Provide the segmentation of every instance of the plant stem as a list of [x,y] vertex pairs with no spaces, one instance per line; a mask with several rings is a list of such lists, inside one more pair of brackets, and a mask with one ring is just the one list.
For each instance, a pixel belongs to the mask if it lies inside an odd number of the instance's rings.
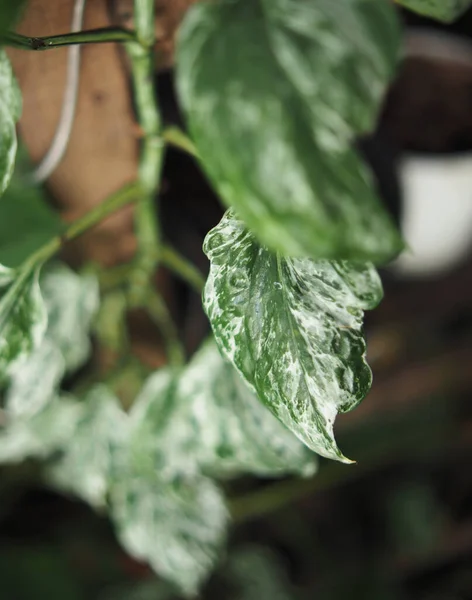
[[99,223],[106,217],[127,205],[139,199],[143,193],[141,185],[135,182],[124,187],[88,212],[82,217],[73,222],[66,227],[63,234],[52,239],[25,261],[33,265],[37,265],[48,260],[58,252],[66,242],[76,238],[86,231]]
[[201,294],[205,284],[205,279],[198,269],[191,263],[170,246],[164,245],[161,249],[160,256],[161,262],[173,272],[179,276],[192,287],[199,294]]
[[159,328],[165,340],[167,357],[170,365],[178,367],[185,363],[185,354],[179,338],[177,330],[171,315],[161,295],[154,291],[148,294],[146,305],[147,310],[149,314]]
[[158,260],[160,247],[160,230],[154,202],[154,198],[160,182],[164,150],[164,142],[161,135],[161,125],[154,84],[153,46],[155,41],[154,22],[154,0],[134,0],[137,43],[128,44],[128,52],[131,60],[133,80],[138,121],[144,133],[139,168],[139,180],[145,192],[137,206],[135,219],[139,250],[136,269],[131,282],[131,298],[134,305],[142,304],[149,288],[151,278]]
[[187,153],[195,158],[199,157],[197,150],[191,139],[180,128],[174,126],[166,128],[163,132],[163,137],[165,142]]
[[101,28],[92,30],[68,33],[59,35],[44,37],[30,37],[11,32],[8,32],[0,42],[5,45],[27,50],[42,51],[54,48],[79,44],[101,43],[122,42],[131,42],[136,41],[136,32],[121,28]]

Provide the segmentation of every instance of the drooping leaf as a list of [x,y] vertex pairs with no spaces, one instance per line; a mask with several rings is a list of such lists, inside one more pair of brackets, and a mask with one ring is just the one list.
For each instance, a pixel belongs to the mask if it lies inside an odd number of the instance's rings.
[[222,495],[214,483],[205,478],[168,480],[161,477],[157,473],[148,477],[126,477],[116,481],[111,494],[111,505],[112,515],[118,528],[118,534],[125,548],[134,556],[149,563],[161,576],[177,585],[185,595],[193,595],[209,574],[219,557],[225,541],[227,521],[227,513]]
[[104,506],[109,483],[113,470],[115,457],[125,442],[127,431],[127,416],[119,405],[115,397],[103,386],[97,386],[90,391],[83,400],[84,409],[79,422],[65,449],[62,457],[51,465],[48,471],[48,481],[54,485],[64,490],[75,494],[94,506],[99,507]]
[[97,313],[100,301],[99,294],[99,287],[97,279],[93,274],[89,273],[79,275],[63,264],[58,263],[48,267],[41,279],[41,288],[48,313],[48,323],[47,336],[59,349],[64,359],[67,372],[73,371],[81,367],[88,357],[90,352],[90,331],[93,319]]
[[33,185],[29,179],[32,167],[25,150],[20,146],[12,179],[0,202],[0,263],[13,268],[20,266],[27,258],[53,237],[61,233],[63,225],[58,215],[48,205],[44,194],[41,188]]
[[81,414],[82,407],[79,403],[67,397],[56,397],[41,411],[29,418],[16,418],[6,424],[4,428],[0,429],[0,462],[18,462],[30,457],[45,458],[68,443],[74,431]]
[[227,205],[236,209],[239,215],[264,245],[285,255],[382,261],[390,259],[402,249],[402,242],[389,217],[374,193],[370,175],[350,146],[355,136],[373,128],[384,89],[394,73],[399,47],[399,31],[393,8],[387,2],[375,0],[221,0],[197,3],[189,12],[180,31],[177,58],[177,70],[179,94],[187,114],[191,132],[204,169]]
[[17,138],[15,125],[20,116],[22,107],[21,94],[13,74],[9,60],[4,51],[0,48],[0,196],[5,191],[12,177],[14,168],[17,148]]
[[0,265],[0,380],[4,379],[13,366],[38,347],[45,333],[47,322],[47,312],[42,298],[38,281],[39,275],[39,267],[32,265],[17,270],[9,269]]
[[395,0],[400,4],[418,13],[447,23],[451,23],[461,16],[472,4],[472,0]]
[[218,226],[207,235],[204,248],[212,264],[204,295],[204,306],[221,350],[254,388],[258,396],[280,420],[314,451],[324,456],[348,462],[336,445],[333,433],[333,424],[337,413],[351,410],[366,396],[371,384],[371,372],[365,360],[365,343],[362,333],[363,311],[375,307],[382,297],[381,283],[375,269],[369,264],[285,258],[260,246],[241,221],[228,211]]

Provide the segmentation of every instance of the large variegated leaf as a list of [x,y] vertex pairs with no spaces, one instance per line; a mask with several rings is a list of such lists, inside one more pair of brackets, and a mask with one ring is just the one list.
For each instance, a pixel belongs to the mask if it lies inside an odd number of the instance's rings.
[[212,264],[204,295],[204,305],[220,348],[254,388],[258,396],[280,420],[314,451],[324,456],[348,462],[335,444],[333,426],[337,413],[350,410],[364,398],[371,385],[371,372],[365,360],[365,343],[362,333],[363,311],[375,307],[382,295],[381,282],[372,265],[285,258],[260,246],[241,221],[229,211],[218,226],[208,234],[204,248]]
[[472,2],[471,0],[395,0],[399,3],[410,9],[428,17],[430,17],[449,23],[455,20],[471,6]]
[[4,192],[10,181],[13,174],[14,167],[17,148],[17,139],[15,126],[20,116],[22,107],[21,96],[18,86],[12,72],[10,63],[4,51],[0,48],[0,195]]
[[19,462],[27,458],[46,458],[54,452],[63,448],[71,439],[82,411],[82,406],[77,402],[67,397],[56,398],[52,400],[38,413],[26,418],[20,417],[15,418],[0,430],[0,462]]
[[80,420],[61,457],[50,466],[48,473],[49,482],[66,491],[74,493],[94,506],[100,507],[104,506],[110,480],[117,461],[117,456],[126,442],[127,434],[127,416],[119,405],[115,397],[103,386],[97,386],[90,391],[83,400],[84,409]]
[[256,396],[232,365],[223,359],[213,341],[207,343],[192,360],[189,366],[179,374],[161,370],[150,377],[131,410],[131,449],[134,465],[147,471],[155,470],[162,474],[194,474],[201,471],[213,476],[233,476],[245,473],[275,476],[288,473],[312,475],[316,467],[315,457],[304,445],[259,402]]
[[370,175],[350,146],[355,135],[372,129],[385,87],[394,73],[399,47],[399,31],[393,8],[384,0],[221,0],[197,3],[189,12],[180,32],[177,59],[178,88],[202,165],[226,204],[232,206],[264,245],[285,255],[382,261],[392,258],[403,247],[400,237],[374,192]]
[[4,378],[14,365],[38,347],[45,333],[47,322],[47,312],[42,298],[38,281],[39,275],[39,267],[32,265],[16,271],[0,265],[0,380]]
[[219,558],[224,543],[228,516],[222,495],[213,482],[205,478],[168,480],[156,474],[147,477],[139,476],[133,477],[129,476],[115,482],[111,494],[111,505],[112,515],[118,528],[119,537],[127,550],[139,559],[148,561],[161,576],[177,585],[185,595],[194,595]]

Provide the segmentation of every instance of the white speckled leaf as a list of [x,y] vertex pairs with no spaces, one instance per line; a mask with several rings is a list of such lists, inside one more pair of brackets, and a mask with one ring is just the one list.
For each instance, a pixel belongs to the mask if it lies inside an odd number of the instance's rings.
[[39,267],[29,267],[18,270],[9,269],[0,265],[0,380],[4,380],[6,376],[17,363],[38,347],[42,340],[47,326],[47,312],[42,298],[38,281],[39,275]]
[[261,401],[310,448],[321,455],[347,462],[334,441],[333,426],[337,413],[351,410],[366,396],[371,384],[371,372],[365,360],[365,342],[362,332],[363,311],[375,307],[382,297],[381,282],[375,269],[369,264],[284,258],[260,246],[241,221],[228,211],[218,226],[209,233],[205,241],[204,249],[212,264],[204,293],[204,306],[212,326],[219,347],[253,387]]
[[163,479],[157,474],[147,477],[128,477],[116,482],[111,491],[111,508],[113,518],[118,528],[118,534],[125,548],[138,559],[145,560],[163,577],[178,586],[185,595],[194,595],[202,583],[207,577],[220,556],[225,540],[228,515],[221,492],[212,481],[204,478],[172,480]]
[[50,466],[47,476],[51,484],[77,495],[92,505],[98,507],[104,506],[109,483],[114,466],[114,461],[117,454],[126,441],[128,420],[126,413],[121,408],[117,400],[105,386],[96,386],[86,396],[83,400],[84,409],[80,420],[64,451],[63,456]]
[[400,38],[394,9],[384,0],[220,0],[216,2],[199,2],[189,11],[180,31],[177,56],[177,76],[179,95],[188,118],[190,130],[204,168],[225,203],[234,208],[264,245],[285,255],[382,261],[390,260],[404,246],[391,220],[374,193],[370,174],[351,147],[354,137],[373,128],[384,90],[395,72]]
[[0,49],[0,195],[5,191],[11,179],[13,173],[17,148],[17,138],[15,125],[20,116],[22,107],[21,95],[16,81],[14,77],[8,57],[2,49]]
[[47,336],[59,349],[64,359],[67,371],[71,372],[81,367],[88,357],[91,348],[90,339],[90,329],[94,318],[97,313],[100,301],[99,294],[99,288],[97,278],[91,274],[78,275],[66,266],[60,263],[48,267],[40,281],[41,289],[48,312],[48,321]]
[[316,471],[316,457],[282,424],[261,403],[233,366],[222,357],[213,341],[205,344],[181,373],[161,370],[151,376],[144,386],[131,411],[131,448],[133,464],[148,471],[154,470],[165,476],[172,476],[177,473],[189,475],[203,471],[207,476],[226,477],[249,473],[265,476],[293,473],[309,476]]
[[399,3],[410,9],[423,15],[437,19],[445,22],[450,23],[458,18],[471,6],[472,2],[471,0],[395,0]]
[[13,417],[34,415],[44,408],[48,403],[54,399],[58,391],[60,383],[65,373],[65,367],[64,360],[58,348],[46,337],[37,349],[23,360],[16,364],[10,375],[10,384],[6,393],[5,403],[7,412]]
[[294,473],[310,477],[316,470],[315,456],[262,404],[234,367],[222,357],[213,340],[204,345],[192,361],[179,380],[178,393],[186,409],[188,422],[187,427],[191,428],[192,434],[184,447],[185,455],[197,454],[202,469],[214,476],[250,473],[258,475],[280,475]]
[[0,462],[18,462],[31,457],[44,458],[65,446],[72,436],[82,411],[82,406],[74,400],[67,397],[56,397],[45,406],[45,408],[33,416],[25,418],[16,418],[0,431]]

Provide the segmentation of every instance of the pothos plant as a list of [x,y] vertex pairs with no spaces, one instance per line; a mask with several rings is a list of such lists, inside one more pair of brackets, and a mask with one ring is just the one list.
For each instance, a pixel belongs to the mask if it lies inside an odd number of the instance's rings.
[[[2,44],[42,51],[62,45],[115,41],[126,43],[131,63],[137,116],[143,132],[139,178],[78,220],[64,227],[42,202],[38,190],[22,187],[20,163],[13,177],[17,145],[15,125],[21,115],[21,95],[4,50],[0,55],[0,190],[4,195],[0,239],[0,376],[3,388],[0,459],[10,463],[30,457],[43,458],[46,481],[108,512],[125,547],[188,595],[194,594],[212,569],[224,543],[230,518],[219,482],[248,472],[259,476],[314,475],[319,455],[349,464],[336,443],[332,429],[337,413],[353,409],[366,395],[372,382],[362,329],[363,311],[375,308],[383,293],[375,265],[390,261],[403,247],[402,239],[378,199],[369,172],[353,148],[355,138],[373,129],[385,89],[395,74],[400,52],[400,29],[393,5],[386,0],[206,0],[191,7],[180,29],[176,57],[178,96],[187,117],[189,137],[179,130],[163,130],[153,84],[154,0],[134,0],[134,29],[82,31],[45,38],[27,38],[10,31],[16,15],[10,0],[0,2]],[[211,269],[203,290],[203,305],[214,333],[187,365],[164,303],[151,281],[157,266],[164,264],[198,290],[203,285],[200,273],[174,250],[163,243],[155,204],[166,142],[193,153],[228,210],[204,242]],[[88,360],[92,328],[100,340],[124,328],[127,307],[144,306],[160,325],[166,344],[169,365],[144,377],[132,406],[126,410],[114,393],[113,380],[80,381],[72,394],[63,383]],[[139,250],[118,290],[100,292],[97,274],[89,268],[78,274],[53,259],[65,244],[129,202],[135,204]],[[469,5],[468,0],[403,0],[407,6],[448,21]],[[15,218],[21,208],[35,213],[34,221]],[[108,328],[109,314],[120,314],[123,321]]]

